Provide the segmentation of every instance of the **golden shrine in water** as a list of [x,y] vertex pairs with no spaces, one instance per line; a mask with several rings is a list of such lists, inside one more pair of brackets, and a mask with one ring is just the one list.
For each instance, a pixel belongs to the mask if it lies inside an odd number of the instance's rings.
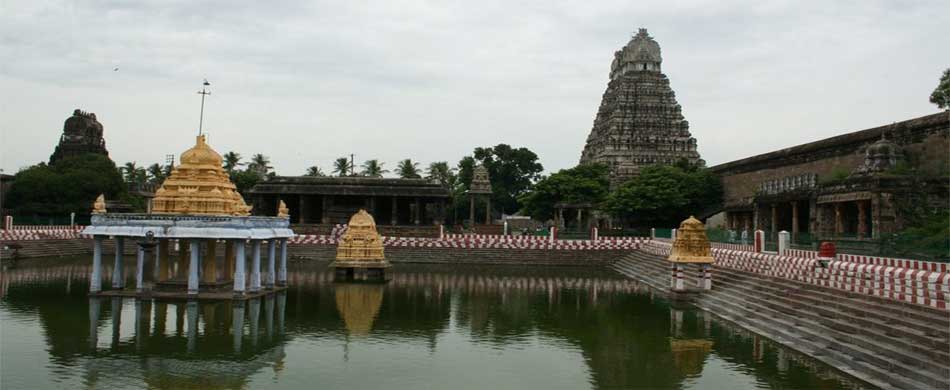
[[374,217],[362,209],[351,217],[347,229],[338,244],[336,260],[329,265],[336,270],[337,280],[389,280],[386,270],[391,265],[385,258],[382,237],[378,234]]
[[222,157],[206,143],[204,134],[196,137],[196,145],[181,154],[179,166],[174,167],[170,175],[156,192],[153,202],[153,213],[162,214],[210,215],[246,216],[250,214],[251,207],[246,204],[222,166]]
[[679,227],[674,238],[672,249],[668,260],[677,263],[713,263],[714,259],[711,253],[710,244],[705,231],[704,223],[691,216],[682,222]]

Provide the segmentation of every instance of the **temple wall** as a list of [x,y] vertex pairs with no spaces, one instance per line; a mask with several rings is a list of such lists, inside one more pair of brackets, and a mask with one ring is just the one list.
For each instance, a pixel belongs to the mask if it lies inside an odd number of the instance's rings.
[[901,146],[908,162],[926,176],[937,176],[946,175],[948,171],[950,143],[950,114],[938,113],[888,125],[851,133],[714,166],[709,169],[721,177],[724,193],[724,204],[728,207],[744,203],[751,206],[750,199],[755,196],[761,182],[805,174],[817,174],[819,183],[834,177],[837,172],[850,173],[864,161],[864,150],[866,146],[880,139],[883,131]]

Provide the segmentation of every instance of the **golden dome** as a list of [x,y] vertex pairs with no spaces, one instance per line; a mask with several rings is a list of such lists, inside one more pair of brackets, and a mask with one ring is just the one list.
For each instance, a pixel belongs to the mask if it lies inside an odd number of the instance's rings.
[[222,157],[205,143],[205,136],[199,135],[196,140],[196,145],[180,155],[180,163],[156,192],[153,202],[153,212],[160,214],[222,215],[235,216],[249,216],[251,207],[246,204],[222,166]]
[[385,259],[382,240],[376,229],[374,218],[368,213],[362,209],[351,217],[346,231],[342,237],[338,245],[337,260],[352,261],[376,261],[385,263]]
[[681,223],[674,240],[672,250],[668,260],[672,262],[689,263],[712,263],[714,260],[711,255],[710,244],[707,237],[704,223],[691,216]]

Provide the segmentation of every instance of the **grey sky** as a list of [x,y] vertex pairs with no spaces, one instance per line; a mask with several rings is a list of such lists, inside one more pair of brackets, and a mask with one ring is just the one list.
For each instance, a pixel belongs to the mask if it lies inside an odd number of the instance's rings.
[[927,99],[950,60],[950,1],[763,2],[759,1],[648,2],[640,1],[529,2],[489,1],[378,2],[144,1],[2,1],[0,5],[0,87],[3,113],[0,165],[7,174],[50,157],[65,120],[75,107],[94,112],[103,124],[110,155],[119,165],[129,160],[148,165],[190,147],[197,129],[200,81],[206,77],[214,84],[206,108],[205,127],[216,150],[268,154],[279,174],[301,174],[312,164],[329,171],[334,158],[356,152],[357,161],[378,157],[390,169],[407,156],[422,163],[447,159],[452,165],[475,147],[506,143],[535,150],[548,172],[576,165],[606,85],[611,56],[641,27],[648,28],[663,49],[664,67],[702,155],[710,165],[938,111]]

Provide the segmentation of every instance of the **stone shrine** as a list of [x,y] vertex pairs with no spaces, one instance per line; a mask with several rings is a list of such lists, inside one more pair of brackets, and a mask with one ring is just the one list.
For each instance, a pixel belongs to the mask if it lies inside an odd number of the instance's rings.
[[350,280],[367,281],[378,280],[385,281],[390,279],[387,270],[392,266],[385,258],[382,237],[377,233],[375,221],[369,213],[361,209],[350,220],[346,231],[338,243],[336,260],[328,266],[335,270],[335,276],[337,280]]
[[705,165],[697,150],[696,140],[690,135],[688,122],[684,119],[666,75],[661,72],[662,59],[659,45],[642,27],[626,46],[616,52],[611,67],[608,84],[580,159],[580,163],[604,163],[610,167],[612,184],[617,184],[636,176],[642,167],[657,164],[671,165],[683,159],[692,164]]
[[76,109],[71,117],[67,118],[64,123],[63,132],[60,138],[59,142],[50,158],[49,164],[53,164],[65,158],[90,153],[102,154],[108,158],[108,154],[103,136],[103,126],[97,119],[95,113],[89,113]]

